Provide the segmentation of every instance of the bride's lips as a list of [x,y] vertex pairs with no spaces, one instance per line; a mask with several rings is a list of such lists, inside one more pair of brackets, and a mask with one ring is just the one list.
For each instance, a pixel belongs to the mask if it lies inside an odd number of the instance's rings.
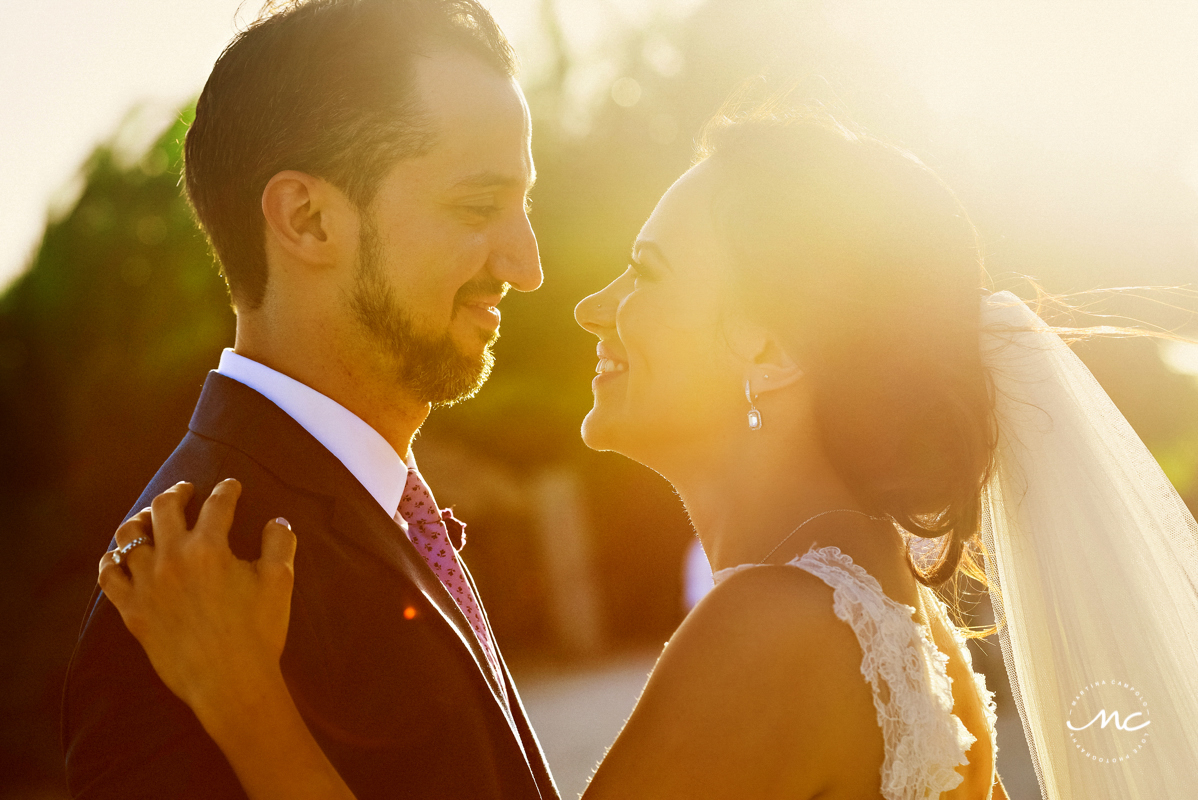
[[625,356],[614,349],[608,342],[599,341],[596,350],[598,361],[596,368],[597,375],[592,382],[593,387],[597,387],[603,383],[617,379],[627,373],[628,364]]

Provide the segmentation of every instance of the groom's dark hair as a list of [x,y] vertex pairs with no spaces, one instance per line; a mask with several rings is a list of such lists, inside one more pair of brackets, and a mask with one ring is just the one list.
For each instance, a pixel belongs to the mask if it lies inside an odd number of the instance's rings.
[[271,176],[290,168],[319,177],[340,188],[360,210],[368,206],[386,172],[398,160],[427,152],[436,139],[415,92],[413,59],[417,54],[452,48],[469,52],[507,76],[515,75],[516,61],[509,43],[487,10],[475,0],[294,0],[269,3],[259,18],[228,45],[215,64],[197,104],[195,118],[184,143],[186,194],[215,251],[235,306],[251,309],[261,305],[268,281],[261,196]]

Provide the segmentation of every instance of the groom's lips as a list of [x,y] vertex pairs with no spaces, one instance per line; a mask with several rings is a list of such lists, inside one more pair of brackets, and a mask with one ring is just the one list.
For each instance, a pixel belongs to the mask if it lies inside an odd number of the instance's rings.
[[465,310],[481,326],[494,330],[498,328],[501,320],[501,315],[497,306],[502,299],[502,294],[473,298],[460,304],[459,308]]

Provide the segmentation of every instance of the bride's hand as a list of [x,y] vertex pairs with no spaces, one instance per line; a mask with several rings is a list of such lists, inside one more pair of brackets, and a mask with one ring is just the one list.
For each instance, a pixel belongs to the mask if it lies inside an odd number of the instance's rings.
[[[203,505],[194,529],[188,531],[184,510],[195,489],[183,482],[155,497],[151,506],[126,521],[116,533],[118,549],[106,554],[99,565],[99,585],[118,610],[128,629],[142,645],[157,673],[169,689],[192,708],[206,728],[220,723],[211,716],[226,716],[250,709],[265,695],[283,686],[279,663],[288,629],[296,539],[285,519],[268,522],[263,531],[261,557],[253,563],[237,559],[231,551],[227,540],[241,486],[231,478],[217,485]],[[141,536],[152,543],[134,545],[120,558],[130,574],[126,574],[114,554]]]

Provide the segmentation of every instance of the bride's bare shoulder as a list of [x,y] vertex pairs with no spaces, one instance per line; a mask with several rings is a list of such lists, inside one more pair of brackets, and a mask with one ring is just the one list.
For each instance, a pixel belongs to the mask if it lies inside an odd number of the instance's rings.
[[[716,788],[726,784],[732,798],[756,796],[754,792],[744,793],[745,764],[754,764],[754,774],[792,797],[812,797],[834,785],[843,788],[846,780],[870,782],[882,760],[882,744],[870,691],[860,672],[861,653],[851,629],[834,616],[831,589],[816,577],[794,567],[760,567],[735,573],[722,582],[699,603],[668,642],[633,713],[596,778],[596,798],[615,776],[654,784],[655,796],[723,796]],[[678,780],[684,785],[661,785]]]
[[755,565],[737,569],[716,585],[696,607],[693,616],[697,619],[714,613],[718,615],[759,610],[764,606],[774,606],[780,611],[799,611],[803,619],[819,618],[819,610],[827,611],[830,618],[835,618],[832,608],[832,588],[822,580],[803,569],[790,565]]
[[738,571],[719,583],[696,607],[679,628],[666,651],[675,647],[678,659],[693,655],[710,664],[710,652],[721,651],[731,657],[752,655],[776,674],[780,688],[787,685],[787,678],[801,668],[809,679],[819,679],[825,685],[862,682],[860,671],[861,651],[854,634],[834,613],[832,588],[815,576],[794,566],[770,565]]

